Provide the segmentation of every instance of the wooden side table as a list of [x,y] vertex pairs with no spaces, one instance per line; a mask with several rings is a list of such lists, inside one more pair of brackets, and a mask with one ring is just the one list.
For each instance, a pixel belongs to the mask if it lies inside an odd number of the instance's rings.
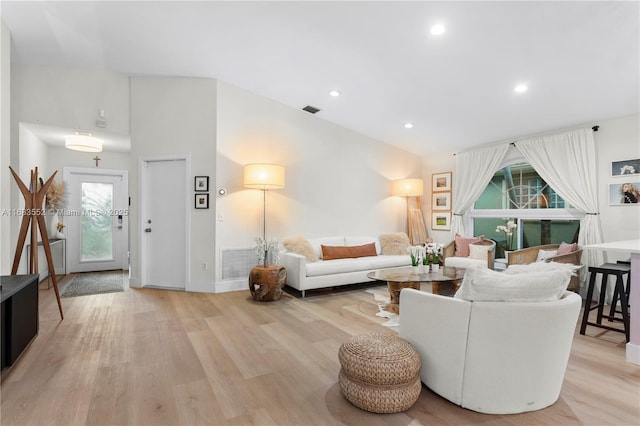
[[286,269],[282,266],[276,265],[260,266],[253,267],[250,273],[249,280],[249,289],[254,300],[259,301],[275,301],[280,299],[282,295],[282,289],[286,283]]
[[399,314],[400,293],[402,289],[406,288],[410,288],[420,290],[420,282],[402,282],[388,281],[387,283],[390,296],[390,303],[386,305],[385,309],[389,311],[394,313]]

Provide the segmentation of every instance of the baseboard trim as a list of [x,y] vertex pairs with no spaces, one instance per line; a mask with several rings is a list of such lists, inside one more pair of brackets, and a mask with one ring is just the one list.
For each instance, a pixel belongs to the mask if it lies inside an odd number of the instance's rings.
[[216,293],[216,286],[214,282],[190,282],[185,286],[185,291],[193,292],[210,293]]
[[640,346],[629,343],[627,343],[626,346],[626,361],[629,362],[640,365]]
[[227,292],[244,290],[248,290],[248,279],[239,279],[235,280],[229,280],[219,281],[215,283],[215,293],[222,293]]

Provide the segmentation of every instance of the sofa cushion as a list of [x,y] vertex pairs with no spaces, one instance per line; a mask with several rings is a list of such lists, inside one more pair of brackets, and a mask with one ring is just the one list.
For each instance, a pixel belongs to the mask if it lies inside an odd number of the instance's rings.
[[380,244],[379,238],[370,236],[345,236],[345,246],[354,246],[367,244],[372,242],[375,244],[377,255],[382,254]]
[[557,251],[557,255],[562,255],[570,253],[575,251],[579,248],[578,247],[577,243],[568,244],[563,241],[559,246]]
[[486,262],[488,258],[488,253],[493,247],[481,244],[469,244],[469,258],[474,259],[484,260]]
[[338,259],[330,260],[324,260],[317,262],[306,264],[306,273],[307,277],[320,276],[345,273],[369,270],[372,269],[371,264],[371,259],[375,259],[377,257],[363,257],[359,258]]
[[394,233],[382,234],[380,237],[381,251],[383,255],[407,255],[407,249],[409,246],[409,239],[406,233],[402,232]]
[[471,267],[466,270],[462,285],[454,297],[470,301],[525,302],[539,302],[559,300],[568,286],[572,273],[568,268],[563,269],[553,268],[548,270],[526,271],[508,274],[478,267]]
[[287,238],[283,240],[283,244],[287,251],[304,256],[308,262],[315,262],[319,260],[316,253],[308,240],[303,237],[295,237],[291,238]]
[[371,269],[379,269],[395,267],[406,266],[410,266],[411,262],[410,257],[406,254],[402,255],[383,255],[369,258],[371,262]]
[[455,236],[455,251],[454,256],[459,257],[468,257],[470,253],[469,246],[471,244],[480,243],[484,241],[484,236],[475,237],[471,238],[466,238],[456,233]]
[[444,266],[449,267],[463,268],[468,268],[472,266],[479,266],[487,268],[488,264],[487,260],[477,259],[473,259],[469,257],[454,257],[445,258]]
[[375,243],[371,242],[371,243],[355,246],[331,246],[321,245],[322,253],[322,257],[324,260],[328,260],[348,258],[355,258],[371,256],[377,256],[377,253]]

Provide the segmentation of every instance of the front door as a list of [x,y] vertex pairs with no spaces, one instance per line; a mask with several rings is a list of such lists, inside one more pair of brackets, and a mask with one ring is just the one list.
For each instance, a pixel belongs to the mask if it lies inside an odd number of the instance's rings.
[[64,213],[64,233],[67,239],[67,273],[124,269],[128,268],[128,172],[124,170],[90,169],[66,167],[63,170],[63,178],[67,186],[68,207]]

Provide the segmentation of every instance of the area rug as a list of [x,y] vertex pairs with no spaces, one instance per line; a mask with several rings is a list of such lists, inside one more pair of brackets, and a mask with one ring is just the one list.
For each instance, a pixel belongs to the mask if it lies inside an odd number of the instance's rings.
[[123,270],[117,270],[115,271],[94,272],[84,273],[78,273],[61,293],[61,297],[72,297],[88,295],[118,292],[124,291]]
[[364,291],[373,295],[374,299],[378,306],[378,311],[376,314],[376,316],[389,319],[381,325],[392,328],[397,330],[397,328],[399,325],[399,316],[396,314],[388,311],[384,309],[386,305],[390,302],[390,297],[388,291],[383,292],[371,289],[368,289]]

